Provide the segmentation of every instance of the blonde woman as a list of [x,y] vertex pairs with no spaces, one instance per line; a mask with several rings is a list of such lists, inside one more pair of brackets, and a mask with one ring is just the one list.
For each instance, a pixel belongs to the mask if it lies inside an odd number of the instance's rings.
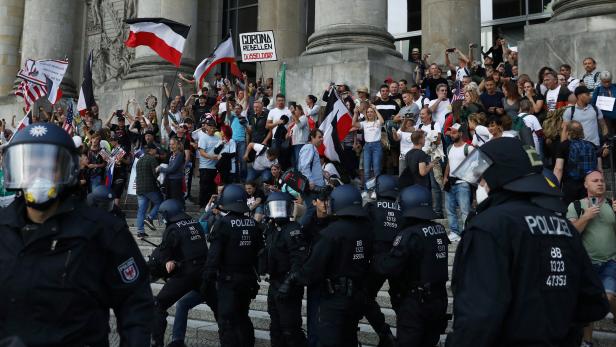
[[465,92],[464,97],[462,108],[460,116],[462,122],[466,122],[471,114],[477,113],[484,112],[484,108],[480,101],[479,102],[479,97],[478,90],[474,88],[465,88]]
[[485,125],[487,121],[486,115],[483,113],[473,113],[469,118],[468,125],[470,130],[472,134],[472,145],[476,147],[480,147],[490,139],[491,135],[488,129]]
[[[357,129],[357,130],[362,129],[364,133],[364,138],[365,144],[363,150],[364,183],[372,177],[378,176],[381,172],[381,167],[383,152],[381,142],[381,129],[384,123],[384,121],[381,115],[373,104],[370,104],[366,111],[366,120],[359,122],[357,113],[354,114],[353,121],[353,127]],[[372,170],[372,175],[370,174]]]

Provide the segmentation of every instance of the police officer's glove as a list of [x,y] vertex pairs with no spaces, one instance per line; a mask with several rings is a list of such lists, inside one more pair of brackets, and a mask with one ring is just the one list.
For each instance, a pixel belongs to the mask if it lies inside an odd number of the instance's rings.
[[211,271],[205,271],[203,274],[202,282],[200,288],[200,292],[203,297],[207,296],[211,286],[213,286],[216,278],[216,273]]
[[298,276],[296,272],[294,272],[289,274],[285,280],[281,285],[278,290],[277,297],[280,300],[284,300],[288,299],[293,288],[297,283],[297,278]]

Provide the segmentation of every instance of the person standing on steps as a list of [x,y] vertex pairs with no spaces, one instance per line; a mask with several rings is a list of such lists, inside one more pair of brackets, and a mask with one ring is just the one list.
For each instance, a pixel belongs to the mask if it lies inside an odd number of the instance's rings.
[[397,338],[397,346],[433,347],[437,344],[447,325],[447,298],[446,283],[448,279],[448,248],[449,242],[444,225],[432,221],[438,216],[432,211],[431,192],[425,187],[418,184],[405,188],[400,194],[400,207],[403,212],[403,217],[400,221],[400,231],[393,240],[390,251],[382,253],[375,261],[374,266],[377,271],[389,278],[391,301],[396,314]]
[[207,294],[212,286],[217,287],[218,297],[218,322],[221,347],[254,346],[255,341],[253,325],[248,315],[251,300],[255,298],[259,290],[258,279],[255,267],[259,251],[263,248],[263,238],[255,219],[243,216],[249,210],[246,203],[247,193],[240,185],[231,184],[225,186],[219,199],[219,210],[225,215],[213,225],[208,237],[210,248],[203,276],[201,291],[203,295]]
[[[373,260],[389,252],[391,248],[391,243],[399,232],[402,219],[400,207],[397,201],[399,192],[398,177],[390,175],[380,175],[375,178],[375,183],[376,201],[370,202],[366,204],[365,208],[370,220],[374,240],[373,247]],[[387,278],[372,268],[367,277],[365,285],[367,300],[364,314],[367,319],[379,336],[379,347],[394,346],[395,341],[389,326],[386,322],[380,307],[376,300],[377,295]]]
[[[167,320],[167,309],[186,294],[200,288],[203,269],[208,253],[208,249],[203,230],[199,222],[184,212],[183,200],[167,199],[161,205],[159,211],[164,220],[166,225],[161,244],[158,248],[161,260],[169,277],[155,299],[155,315],[153,333],[153,346],[164,347],[164,339]],[[217,317],[217,300],[215,287],[210,286],[204,296],[205,301]],[[184,340],[174,340],[167,347],[184,347]]]
[[303,236],[300,224],[289,219],[293,214],[294,203],[292,198],[289,194],[280,192],[271,192],[268,197],[265,206],[266,213],[268,220],[265,233],[265,247],[260,259],[265,261],[265,271],[260,272],[269,274],[269,285],[267,297],[268,311],[270,318],[270,335],[272,347],[298,347],[307,346],[307,341],[302,328],[302,318],[301,314],[302,300],[304,292],[303,287],[295,286],[286,296],[280,296],[277,291],[289,272],[295,272],[302,266],[308,255],[308,245]]

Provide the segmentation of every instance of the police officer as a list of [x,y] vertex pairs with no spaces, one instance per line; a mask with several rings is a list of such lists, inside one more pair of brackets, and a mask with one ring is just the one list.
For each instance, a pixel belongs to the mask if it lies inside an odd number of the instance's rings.
[[226,185],[219,199],[219,208],[225,216],[218,220],[213,226],[208,236],[210,243],[210,249],[203,277],[202,291],[216,283],[218,291],[218,318],[221,346],[253,346],[255,341],[253,326],[248,314],[251,300],[256,297],[259,287],[255,266],[258,254],[263,245],[263,238],[255,220],[244,215],[249,210],[247,204],[247,195],[243,188],[238,185]]
[[[166,326],[167,309],[187,293],[193,290],[199,290],[201,283],[203,269],[208,253],[208,249],[204,233],[199,222],[185,213],[181,202],[175,199],[167,199],[160,205],[159,212],[166,225],[161,244],[158,248],[160,259],[170,277],[155,298],[155,319],[153,333],[153,346],[163,346]],[[217,308],[215,287],[211,286],[204,298],[216,316]],[[183,345],[183,341],[171,341],[175,345]]]
[[92,207],[96,207],[100,208],[109,212],[120,219],[125,220],[125,215],[121,209],[114,203],[114,195],[112,190],[108,187],[104,185],[98,185],[92,192],[87,195],[87,204]]
[[279,290],[283,295],[291,287],[298,284],[305,285],[316,282],[321,284],[322,291],[319,308],[318,337],[320,346],[357,346],[357,325],[363,313],[362,307],[365,305],[364,278],[368,272],[371,253],[372,234],[365,226],[367,219],[367,215],[362,205],[361,194],[357,188],[350,184],[337,186],[331,193],[329,203],[332,214],[337,219],[322,231],[318,240],[311,251],[310,257],[304,265],[298,272],[290,274],[286,282]]
[[3,170],[6,188],[18,191],[18,198],[7,207],[0,210],[0,330],[0,339],[13,335],[22,339],[27,346],[108,346],[109,309],[114,309],[121,346],[147,346],[150,340],[153,300],[144,259],[124,222],[103,210],[90,207],[75,199],[74,194],[78,179],[79,163],[77,150],[70,136],[61,128],[50,123],[34,123],[17,132],[4,150]]
[[[380,256],[389,252],[392,242],[400,230],[401,216],[400,206],[397,201],[399,193],[398,179],[395,176],[382,174],[376,177],[374,190],[376,194],[376,200],[366,204],[365,208],[368,214],[374,235],[373,252],[375,258]],[[390,327],[386,324],[384,316],[376,299],[377,295],[387,278],[373,269],[371,269],[366,282],[366,292],[368,301],[366,305],[364,314],[367,319],[379,336],[379,347],[393,346],[395,342]]]
[[588,256],[574,227],[561,213],[560,193],[549,185],[541,173],[542,162],[533,148],[523,147],[519,140],[512,138],[500,138],[487,143],[470,154],[453,174],[470,183],[479,184],[478,188],[488,192],[487,198],[477,206],[478,214],[469,221],[456,252],[452,281],[454,292],[454,327],[447,341],[449,346],[574,346],[579,332],[575,325],[602,319],[608,311],[608,305],[600,282],[593,270]]
[[447,297],[446,284],[448,277],[448,241],[445,226],[431,221],[438,216],[432,211],[431,192],[421,185],[414,185],[404,189],[400,195],[400,206],[403,212],[404,221],[398,221],[405,226],[395,238],[391,250],[376,260],[375,265],[379,272],[389,277],[391,300],[397,319],[397,346],[418,346],[433,347],[438,343],[441,333],[444,333],[447,323]]
[[308,256],[308,246],[303,236],[300,224],[289,219],[293,212],[293,199],[289,194],[280,192],[271,192],[267,198],[265,208],[268,219],[265,234],[265,250],[264,254],[267,258],[266,267],[270,283],[268,291],[268,312],[270,316],[270,334],[272,347],[287,346],[306,346],[307,342],[302,327],[301,311],[303,294],[303,287],[296,286],[284,297],[278,296],[278,289],[285,279],[289,272],[295,272],[302,266]]

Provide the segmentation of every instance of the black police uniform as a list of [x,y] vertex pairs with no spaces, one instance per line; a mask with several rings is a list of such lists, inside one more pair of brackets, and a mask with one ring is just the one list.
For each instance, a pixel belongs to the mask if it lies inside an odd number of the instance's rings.
[[303,293],[303,287],[294,286],[287,295],[283,298],[278,295],[278,290],[286,278],[289,272],[295,272],[299,270],[307,258],[308,252],[308,246],[304,239],[299,223],[288,221],[276,220],[268,224],[266,231],[265,253],[267,257],[267,272],[270,276],[270,282],[267,301],[270,318],[270,334],[272,347],[285,346],[306,346],[307,342],[302,327],[302,319],[301,312]]
[[544,208],[540,202],[520,193],[503,191],[493,194],[477,208],[479,213],[468,223],[456,252],[452,281],[454,292],[454,330],[447,339],[448,346],[573,346],[578,329],[572,323],[586,323],[603,318],[608,310],[602,285],[592,268],[591,263],[574,226],[560,214]]
[[108,346],[109,320],[109,309],[112,308],[117,319],[117,329],[123,346],[147,346],[150,341],[153,301],[145,262],[131,234],[123,221],[100,209],[88,207],[80,201],[69,198],[61,202],[55,214],[40,225],[27,221],[24,198],[18,198],[15,202],[0,211],[0,317],[0,339],[13,335],[19,336],[27,346]]
[[307,285],[319,281],[322,289],[319,308],[318,336],[319,344],[323,346],[357,346],[357,325],[363,313],[362,308],[365,304],[364,279],[369,269],[369,262],[372,252],[371,246],[372,236],[370,232],[365,226],[367,219],[358,217],[340,217],[321,232],[318,240],[312,249],[309,258],[297,275],[297,282]]
[[[373,202],[369,202],[365,207],[371,223],[374,236],[373,249],[373,258],[377,258],[389,252],[391,248],[392,242],[401,229],[402,217],[399,204],[394,199],[388,198],[382,198]],[[371,268],[366,284],[367,303],[364,314],[371,325],[379,335],[381,340],[381,344],[385,343],[386,336],[391,334],[379,305],[376,300],[378,293],[387,279],[387,277]]]
[[258,279],[255,268],[259,251],[263,246],[263,238],[255,220],[236,212],[231,212],[217,221],[208,235],[210,243],[210,248],[203,278],[208,282],[216,281],[218,292],[218,322],[222,346],[254,346],[254,332],[252,323],[248,315],[250,302],[258,292]]
[[445,227],[437,223],[415,219],[410,220],[411,225],[402,230],[395,238],[390,252],[379,257],[374,265],[378,271],[389,277],[391,302],[397,316],[397,346],[434,346],[438,343],[441,333],[444,333],[447,323],[447,299],[446,284],[448,277],[448,240]]
[[[161,245],[158,247],[160,260],[163,267],[169,261],[176,261],[176,269],[172,271],[171,276],[155,298],[155,327],[153,333],[153,339],[157,345],[162,345],[166,326],[167,309],[187,293],[193,290],[200,290],[204,265],[207,259],[208,249],[204,233],[199,222],[185,213],[181,213],[167,220],[167,226],[163,236]],[[210,286],[204,298],[216,317],[217,313],[217,301],[215,286]]]

